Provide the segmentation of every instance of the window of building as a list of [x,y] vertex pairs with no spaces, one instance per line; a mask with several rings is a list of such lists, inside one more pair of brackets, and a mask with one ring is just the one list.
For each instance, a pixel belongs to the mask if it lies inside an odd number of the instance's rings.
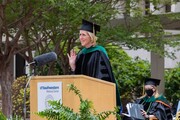
[[165,12],[171,12],[171,5],[165,5]]

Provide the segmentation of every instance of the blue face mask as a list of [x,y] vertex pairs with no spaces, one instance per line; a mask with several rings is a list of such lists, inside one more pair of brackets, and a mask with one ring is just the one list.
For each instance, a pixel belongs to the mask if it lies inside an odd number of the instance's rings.
[[151,89],[147,89],[149,90],[145,90],[145,91],[147,95],[147,96],[151,97],[153,95],[154,91]]

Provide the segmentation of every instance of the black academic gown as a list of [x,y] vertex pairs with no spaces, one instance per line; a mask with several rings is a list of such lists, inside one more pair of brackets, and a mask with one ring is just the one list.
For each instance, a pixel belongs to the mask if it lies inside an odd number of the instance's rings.
[[163,97],[165,96],[160,95],[162,96],[160,96],[153,101],[149,100],[148,102],[147,97],[147,96],[141,99],[137,100],[137,103],[142,104],[143,104],[145,112],[146,110],[147,112],[147,114],[152,115],[153,115],[157,118],[159,119],[157,120],[173,120],[171,108],[169,104],[165,98]]
[[[120,95],[119,92],[116,82],[116,81],[113,74],[109,59],[108,59],[107,55],[103,52],[99,50],[95,50],[95,51],[84,54],[85,53],[78,54],[76,61],[76,68],[74,73],[77,74],[81,74],[89,76],[100,79],[110,82],[115,83],[116,85],[116,94],[117,98],[116,99],[117,103],[117,107],[118,105],[121,109]],[[121,113],[122,109],[120,111]]]
[[83,54],[83,53],[78,56],[76,61],[76,65],[75,74],[82,74],[93,77],[101,79],[106,81],[115,83],[115,81],[112,71],[109,61],[104,53],[100,51],[93,51],[95,52],[86,53],[88,54]]
[[[173,118],[171,108],[169,104],[165,98],[165,97],[161,95],[157,98],[152,97],[150,98],[149,98],[146,96],[140,99],[137,99],[135,102],[135,103],[142,104],[144,108],[144,109],[147,113],[149,115],[153,115],[159,120],[173,120]],[[133,119],[128,117],[124,117],[124,119],[122,120],[133,120]]]

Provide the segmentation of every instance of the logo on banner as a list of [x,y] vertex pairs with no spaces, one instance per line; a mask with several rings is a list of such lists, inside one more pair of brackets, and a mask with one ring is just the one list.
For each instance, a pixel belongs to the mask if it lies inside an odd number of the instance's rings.
[[58,100],[62,101],[62,82],[39,82],[37,88],[38,86],[38,112],[41,111],[45,110],[46,109],[50,109],[51,107],[48,101],[60,101]]
[[48,101],[53,101],[54,99],[52,95],[50,94],[46,96],[45,101],[45,109],[50,109],[51,107]]

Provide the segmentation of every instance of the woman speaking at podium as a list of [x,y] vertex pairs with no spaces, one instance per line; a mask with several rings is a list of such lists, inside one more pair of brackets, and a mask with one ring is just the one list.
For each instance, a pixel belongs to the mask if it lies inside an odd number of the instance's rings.
[[96,44],[97,39],[96,35],[100,30],[100,26],[89,21],[83,19],[82,21],[82,25],[79,32],[79,39],[83,48],[78,54],[72,49],[68,55],[69,60],[69,64],[74,75],[75,74],[81,74],[96,78],[101,79],[106,81],[115,83],[116,85],[117,106],[121,107],[120,96],[116,82],[116,81],[113,74],[109,59],[106,51],[104,47],[101,46]]

